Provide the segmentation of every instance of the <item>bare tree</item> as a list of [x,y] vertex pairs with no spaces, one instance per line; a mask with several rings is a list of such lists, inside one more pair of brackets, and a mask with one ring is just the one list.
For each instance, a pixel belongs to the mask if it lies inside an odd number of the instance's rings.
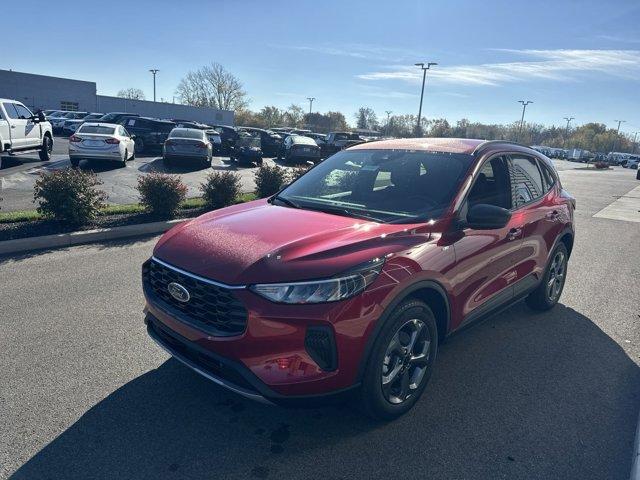
[[244,110],[248,104],[246,93],[240,80],[218,63],[213,63],[194,71],[188,72],[178,85],[176,92],[184,104],[202,107],[211,107],[224,110]]
[[145,96],[143,91],[138,88],[128,88],[126,89],[121,89],[117,94],[118,97],[136,100],[145,100]]

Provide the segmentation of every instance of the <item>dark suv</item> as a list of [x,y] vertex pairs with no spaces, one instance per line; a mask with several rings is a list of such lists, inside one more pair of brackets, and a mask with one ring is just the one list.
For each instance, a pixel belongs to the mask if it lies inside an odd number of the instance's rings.
[[389,419],[405,413],[420,397],[435,366],[438,344],[450,334],[523,298],[535,310],[548,310],[557,303],[563,289],[574,238],[574,200],[564,189],[550,159],[527,147],[502,141],[427,138],[364,143],[342,151],[316,166],[275,196],[211,212],[173,228],[161,238],[143,269],[147,329],[153,339],[177,359],[214,382],[244,396],[265,402],[289,404],[354,394],[371,416]]
[[145,151],[156,150],[161,150],[171,131],[177,125],[170,121],[144,117],[133,116],[131,117],[124,117],[118,122],[126,128],[127,132],[135,136],[135,153],[138,154]]

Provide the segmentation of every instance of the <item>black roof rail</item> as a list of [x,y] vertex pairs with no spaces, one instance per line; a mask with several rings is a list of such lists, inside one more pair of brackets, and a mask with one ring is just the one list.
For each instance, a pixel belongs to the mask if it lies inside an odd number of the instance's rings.
[[531,148],[527,146],[516,142],[505,140],[487,140],[476,146],[476,147],[472,153],[472,155],[476,155],[475,154],[486,146],[492,144],[505,144],[514,145],[526,148]]

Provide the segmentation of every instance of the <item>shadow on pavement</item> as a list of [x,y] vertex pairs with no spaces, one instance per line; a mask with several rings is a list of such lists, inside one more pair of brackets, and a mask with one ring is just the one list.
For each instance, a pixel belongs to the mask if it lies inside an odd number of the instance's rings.
[[336,407],[308,410],[290,410],[251,403],[226,392],[171,359],[126,384],[102,400],[19,469],[13,479],[56,478],[74,479],[153,478],[386,478],[393,475],[399,478],[583,478],[620,479],[628,477],[638,404],[638,368],[625,352],[589,319],[575,310],[559,305],[549,313],[535,316],[521,305],[450,339],[441,348],[436,370],[425,395],[411,412],[394,422],[380,425],[365,418],[354,408]]

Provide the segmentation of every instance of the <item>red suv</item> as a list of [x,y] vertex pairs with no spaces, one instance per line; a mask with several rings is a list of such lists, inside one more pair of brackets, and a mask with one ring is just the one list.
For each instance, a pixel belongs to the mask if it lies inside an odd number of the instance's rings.
[[270,198],[221,209],[175,227],[161,238],[143,269],[147,329],[151,337],[171,355],[214,382],[244,396],[269,403],[289,404],[356,394],[370,416],[391,419],[407,411],[420,397],[434,368],[439,343],[450,334],[523,298],[537,311],[552,308],[561,296],[574,239],[574,200],[563,188],[551,161],[534,150],[510,142],[428,138],[365,143],[337,153]]

